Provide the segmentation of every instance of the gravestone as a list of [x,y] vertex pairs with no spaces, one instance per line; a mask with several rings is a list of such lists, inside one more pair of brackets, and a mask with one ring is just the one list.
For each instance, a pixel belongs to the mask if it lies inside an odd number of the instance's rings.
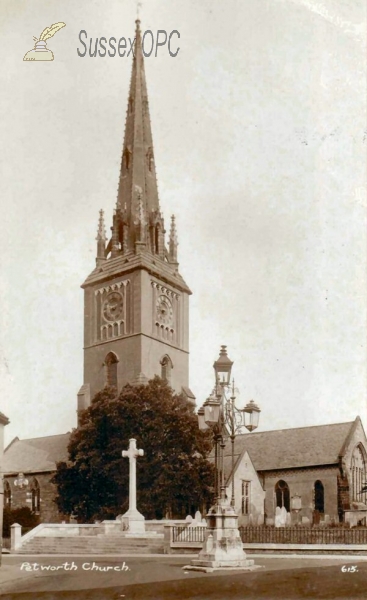
[[281,510],[280,507],[276,507],[275,516],[275,527],[279,528],[280,527],[282,526]]

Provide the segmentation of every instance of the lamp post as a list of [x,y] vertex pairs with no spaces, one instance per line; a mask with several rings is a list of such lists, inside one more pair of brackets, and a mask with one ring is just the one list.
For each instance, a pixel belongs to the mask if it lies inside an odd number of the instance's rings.
[[[206,538],[198,559],[191,562],[192,568],[208,570],[228,568],[251,569],[256,568],[253,560],[247,560],[238,529],[238,516],[235,510],[234,475],[234,445],[235,437],[244,426],[251,432],[258,426],[260,410],[253,400],[242,409],[238,409],[235,404],[235,392],[234,383],[230,386],[232,367],[233,363],[228,357],[226,347],[222,345],[219,357],[214,363],[215,379],[215,386],[213,392],[198,411],[198,423],[201,430],[211,429],[213,434],[215,458],[215,502],[208,512]],[[227,500],[224,473],[224,448],[228,438],[231,438],[232,482],[232,491],[231,502]],[[227,398],[229,388],[231,396]]]

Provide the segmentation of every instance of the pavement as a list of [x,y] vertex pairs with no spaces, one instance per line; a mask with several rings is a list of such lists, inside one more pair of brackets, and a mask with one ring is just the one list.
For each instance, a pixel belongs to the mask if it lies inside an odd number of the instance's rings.
[[143,555],[123,556],[87,556],[3,555],[0,571],[0,600],[55,600],[60,598],[70,600],[133,600],[137,599],[146,600],[186,600],[268,599],[297,600],[301,598],[353,600],[367,597],[367,557],[324,555],[315,556],[299,555],[250,555],[261,568],[253,572],[227,572],[219,571],[212,573],[188,572],[183,569],[197,555]]

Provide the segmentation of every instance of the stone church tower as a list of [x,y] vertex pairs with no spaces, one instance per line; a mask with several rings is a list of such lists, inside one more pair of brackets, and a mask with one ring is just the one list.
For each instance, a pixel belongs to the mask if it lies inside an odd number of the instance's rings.
[[176,392],[184,392],[189,398],[194,399],[189,387],[189,296],[191,292],[178,270],[177,248],[178,244],[174,217],[171,218],[168,247],[165,242],[165,226],[159,203],[152,136],[139,20],[137,20],[135,54],[133,61],[116,207],[114,211],[110,241],[106,238],[103,211],[100,212],[97,240],[96,267],[84,282],[84,383],[78,394],[78,410],[86,408],[95,394],[106,385],[114,385],[120,390],[125,383],[140,384],[157,375],[167,380]]

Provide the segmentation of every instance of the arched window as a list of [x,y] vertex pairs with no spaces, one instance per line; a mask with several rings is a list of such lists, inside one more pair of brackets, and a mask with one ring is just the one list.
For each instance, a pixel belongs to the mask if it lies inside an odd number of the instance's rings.
[[360,444],[355,447],[352,455],[351,464],[351,492],[350,496],[352,501],[367,503],[367,496],[366,492],[361,493],[362,488],[367,480],[366,457],[366,453],[364,447]]
[[324,514],[324,487],[321,481],[317,480],[314,485],[314,503],[315,511],[316,509],[319,513]]
[[40,489],[39,484],[36,478],[34,478],[31,485],[31,507],[32,512],[39,513],[40,511]]
[[107,354],[105,361],[105,385],[108,386],[118,387],[118,383],[117,370],[118,359],[115,353],[111,352]]
[[290,496],[288,484],[284,480],[279,480],[275,486],[276,500],[276,506],[281,508],[285,507],[288,513],[290,510]]
[[172,362],[169,356],[165,355],[162,359],[160,363],[161,365],[161,378],[167,382],[169,385],[171,382],[171,372],[173,367]]
[[11,488],[9,483],[6,479],[4,482],[4,507],[10,509],[11,509]]

